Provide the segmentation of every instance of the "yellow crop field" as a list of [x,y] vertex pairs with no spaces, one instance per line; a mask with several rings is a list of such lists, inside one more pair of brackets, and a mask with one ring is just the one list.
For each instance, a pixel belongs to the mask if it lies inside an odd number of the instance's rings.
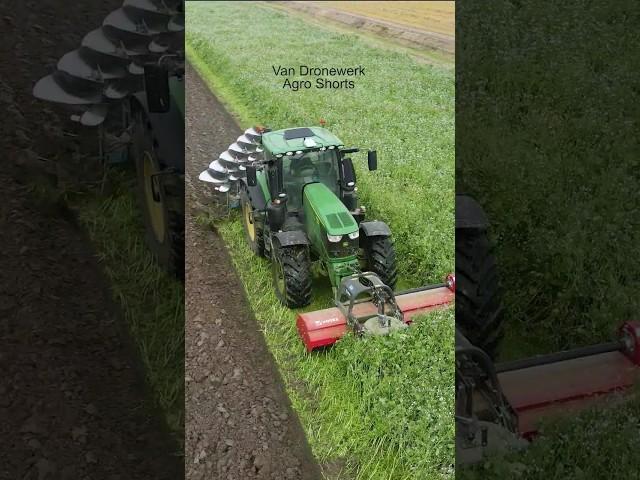
[[454,36],[455,32],[455,1],[314,1],[313,4],[321,7],[333,9],[408,26],[422,30]]

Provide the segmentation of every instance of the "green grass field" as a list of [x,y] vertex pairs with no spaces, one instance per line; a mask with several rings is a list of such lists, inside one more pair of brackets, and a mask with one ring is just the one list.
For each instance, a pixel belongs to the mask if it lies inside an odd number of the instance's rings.
[[[259,123],[275,128],[318,124],[320,117],[346,144],[378,150],[379,171],[365,172],[365,154],[354,155],[361,198],[371,217],[387,221],[395,235],[403,287],[438,282],[454,268],[454,79],[453,70],[421,64],[404,54],[371,47],[356,36],[314,26],[260,4],[187,2],[187,48],[189,60],[245,127]],[[269,264],[250,255],[238,218],[216,224],[226,241],[269,346],[279,366],[289,394],[305,428],[315,454],[329,478],[342,478],[375,479],[452,478],[454,461],[453,382],[453,308],[423,318],[408,332],[388,338],[357,342],[347,339],[327,353],[306,355],[294,328],[295,313],[278,305],[271,286]],[[289,91],[282,88],[282,79],[273,76],[272,65],[297,66],[302,64],[322,66],[365,65],[366,75],[351,89]],[[327,279],[316,279],[316,297],[309,310],[327,306],[331,301]]]
[[[511,2],[499,0],[486,9],[479,5],[461,5],[459,12],[468,34],[460,37],[459,57],[468,74],[459,76],[457,126],[464,134],[457,139],[456,148],[460,160],[455,177],[463,189],[476,196],[490,216],[505,289],[507,324],[515,329],[520,344],[533,341],[537,353],[607,340],[621,322],[637,316],[640,300],[636,292],[640,269],[640,258],[634,254],[639,241],[640,212],[637,208],[638,157],[637,116],[638,83],[635,77],[639,61],[610,55],[617,47],[624,48],[628,31],[625,11],[581,1],[558,3],[540,11],[532,6],[515,10]],[[493,19],[513,17],[509,25],[496,24]],[[567,18],[566,28],[557,28],[557,18]],[[526,37],[517,35],[526,30]]]

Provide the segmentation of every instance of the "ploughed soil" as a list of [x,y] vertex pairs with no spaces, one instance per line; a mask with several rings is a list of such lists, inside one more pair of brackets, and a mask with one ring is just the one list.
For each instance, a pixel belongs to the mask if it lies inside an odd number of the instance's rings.
[[186,258],[185,383],[185,462],[186,476],[189,480],[210,479],[244,480],[253,479],[319,479],[320,474],[296,414],[292,409],[273,359],[246,299],[244,288],[235,272],[225,245],[215,229],[196,221],[199,214],[225,215],[226,208],[208,185],[198,180],[198,174],[241,134],[241,129],[213,95],[192,67],[187,64],[186,173]]
[[102,172],[94,157],[97,151],[96,134],[70,122],[55,106],[34,99],[30,94],[35,81],[52,70],[59,57],[78,46],[85,33],[99,25],[108,12],[122,5],[120,0],[76,2],[43,0],[4,0],[0,9],[0,112],[0,150],[3,154],[0,181],[0,480],[168,479],[183,478],[183,464],[159,412],[155,411],[144,383],[144,377],[121,314],[114,304],[100,265],[85,233],[77,226],[60,193],[62,189],[77,189],[88,179],[98,181]]

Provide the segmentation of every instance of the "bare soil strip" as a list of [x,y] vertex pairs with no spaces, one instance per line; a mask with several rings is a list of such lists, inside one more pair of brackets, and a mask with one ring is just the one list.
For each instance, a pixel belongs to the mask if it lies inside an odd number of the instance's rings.
[[455,40],[454,36],[418,28],[381,19],[318,5],[312,2],[302,1],[276,1],[271,3],[309,15],[315,18],[323,18],[343,25],[355,30],[364,31],[407,45],[418,48],[434,50],[443,54],[453,56],[455,52]]
[[224,214],[224,207],[207,194],[207,185],[197,179],[198,174],[241,133],[240,128],[210,91],[191,66],[187,64],[186,173],[186,310],[185,423],[186,475],[189,480],[208,479],[246,480],[253,479],[320,479],[320,473],[312,455],[299,421],[291,406],[275,364],[246,299],[243,286],[235,272],[223,241],[215,231],[198,223],[196,217],[205,211]]
[[346,2],[342,0],[333,1],[321,0],[314,0],[312,3],[325,7],[389,21],[398,24],[405,25],[426,31],[445,34],[451,36],[455,35],[455,1],[432,0],[428,1],[418,1],[412,0],[408,1],[396,0],[389,1],[367,0],[352,1]]

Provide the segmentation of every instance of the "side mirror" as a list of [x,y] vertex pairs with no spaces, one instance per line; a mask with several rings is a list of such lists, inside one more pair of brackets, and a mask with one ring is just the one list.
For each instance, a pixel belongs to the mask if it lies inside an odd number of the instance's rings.
[[166,113],[170,107],[170,94],[168,69],[164,66],[152,64],[144,66],[144,82],[148,107],[150,112],[155,113]]
[[251,187],[256,186],[257,184],[257,176],[256,167],[253,165],[247,165],[246,167],[246,171],[247,185]]
[[355,186],[356,178],[355,170],[351,158],[346,158],[342,159],[342,177],[343,189],[347,191],[353,190]]
[[375,150],[372,150],[368,151],[368,167],[369,171],[373,171],[377,170],[377,153]]

